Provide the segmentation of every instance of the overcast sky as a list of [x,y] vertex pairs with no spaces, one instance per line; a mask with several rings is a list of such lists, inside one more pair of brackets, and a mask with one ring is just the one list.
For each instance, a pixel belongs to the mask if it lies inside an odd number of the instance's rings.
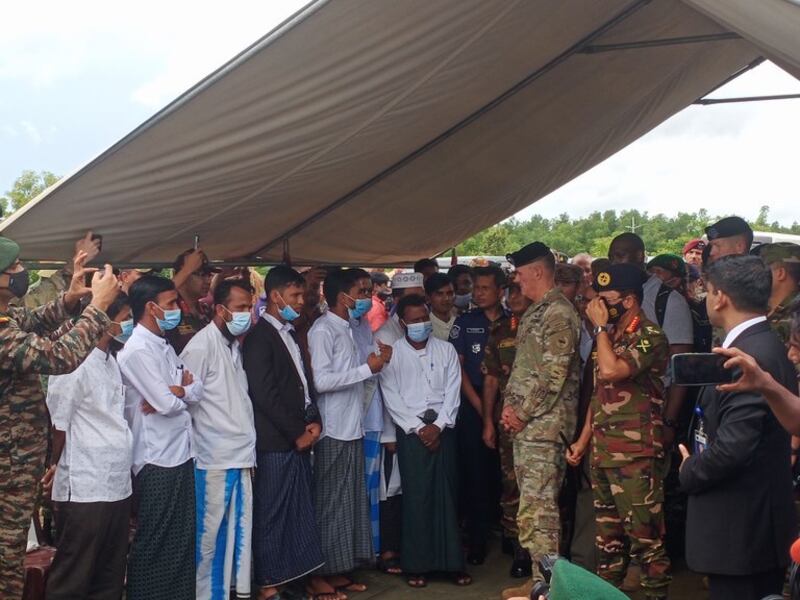
[[[34,1],[6,3],[0,28],[0,191],[8,190],[23,169],[47,170],[66,175],[118,140],[187,88],[208,74],[305,4],[303,0],[200,2],[141,0],[133,5],[85,0],[76,2]],[[761,205],[770,205],[772,218],[788,224],[800,218],[799,170],[800,99],[745,104],[690,107],[597,167],[520,213],[522,219],[532,214],[581,216],[598,209],[637,207],[650,212],[671,214],[706,207],[712,215],[735,213],[754,219]],[[767,63],[716,92],[713,97],[722,97],[800,92],[800,82]]]

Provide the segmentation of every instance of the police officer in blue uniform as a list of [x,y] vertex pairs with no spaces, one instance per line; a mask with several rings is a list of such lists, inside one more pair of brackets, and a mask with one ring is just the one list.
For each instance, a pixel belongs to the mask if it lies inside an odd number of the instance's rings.
[[461,401],[456,428],[459,451],[459,467],[461,490],[461,511],[465,520],[468,543],[468,563],[475,565],[483,564],[485,558],[488,533],[495,513],[500,474],[497,452],[487,448],[483,442],[482,396],[483,374],[481,368],[485,348],[491,328],[498,320],[510,318],[503,308],[501,302],[506,280],[504,272],[497,266],[477,267],[474,272],[473,301],[477,308],[458,317],[451,330],[450,341],[455,347],[462,365],[462,382]]

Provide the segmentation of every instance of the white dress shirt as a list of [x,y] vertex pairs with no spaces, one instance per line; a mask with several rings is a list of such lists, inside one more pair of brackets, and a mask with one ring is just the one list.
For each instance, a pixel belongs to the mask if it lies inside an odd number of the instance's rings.
[[[384,420],[383,411],[383,405],[378,384],[378,375],[373,374],[364,384],[365,393],[364,398],[363,429],[367,432],[382,432]],[[369,322],[365,317],[358,319],[351,319],[350,324],[353,331],[353,337],[358,350],[360,362],[366,362],[369,355],[378,351]]]
[[373,376],[369,365],[359,360],[359,355],[349,322],[329,311],[318,318],[310,329],[308,336],[315,387],[318,393],[317,405],[322,419],[323,428],[322,437],[328,436],[339,441],[352,441],[363,437],[362,417],[364,397],[364,381]]
[[393,314],[375,333],[375,338],[387,345],[392,345],[397,341],[405,336],[404,330],[400,324],[398,314]]
[[283,323],[267,312],[263,312],[262,317],[275,328],[278,332],[291,357],[304,388],[305,400],[305,406],[308,407],[311,402],[309,391],[309,387],[306,376],[301,351],[299,346],[292,334],[294,328],[292,324],[287,322]]
[[193,425],[193,440],[197,467],[201,469],[241,469],[255,466],[256,436],[252,403],[249,397],[247,378],[243,368],[240,344],[236,339],[229,341],[213,321],[199,331],[187,344],[180,356],[188,370],[203,383],[202,397],[199,402],[189,407]]
[[439,414],[434,424],[441,430],[454,426],[460,404],[461,368],[457,354],[453,345],[431,336],[423,349],[417,350],[404,338],[394,343],[392,358],[389,364],[384,367],[380,376],[385,404],[394,422],[407,434],[418,431],[424,424],[421,419],[426,410],[431,409]]
[[767,320],[766,316],[759,316],[745,321],[736,326],[728,332],[721,348],[729,348],[735,341],[741,333],[753,326]]
[[131,471],[133,436],[124,417],[125,390],[119,368],[113,356],[95,348],[78,368],[70,374],[49,377],[47,403],[53,425],[66,434],[66,443],[58,464],[53,485],[52,500],[62,502],[116,502],[131,496]]
[[[134,435],[133,472],[137,475],[147,463],[162,467],[173,467],[178,466],[193,458],[191,417],[188,411],[188,406],[199,401],[202,395],[202,381],[196,376],[192,384],[184,387],[184,398],[179,398],[170,391],[169,386],[180,386],[184,370],[183,363],[166,340],[138,324],[123,349],[118,355],[118,362],[126,389],[126,400],[125,415]],[[142,404],[146,400],[157,412],[146,415],[142,410]]]
[[448,321],[444,321],[440,319],[431,311],[430,314],[430,318],[432,325],[432,332],[433,336],[441,340],[445,341],[449,340],[450,331],[455,323],[456,317],[453,313]]

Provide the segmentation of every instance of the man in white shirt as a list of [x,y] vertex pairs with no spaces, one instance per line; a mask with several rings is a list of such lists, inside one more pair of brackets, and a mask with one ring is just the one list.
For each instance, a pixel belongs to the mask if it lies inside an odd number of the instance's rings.
[[202,382],[194,378],[164,337],[164,332],[175,328],[181,320],[181,312],[177,305],[178,296],[172,281],[156,276],[144,276],[130,287],[130,304],[136,325],[118,360],[126,390],[126,417],[134,436],[133,467],[138,497],[138,522],[129,557],[126,596],[128,600],[194,600],[196,591],[195,568],[195,499],[191,417],[188,408],[202,398]]
[[[403,296],[413,294],[424,295],[423,274],[414,272],[416,273],[398,273],[394,275],[391,282],[392,296],[395,303]],[[403,330],[400,324],[396,313],[393,311],[390,317],[382,327],[375,333],[375,337],[383,343],[390,345],[404,336]]]
[[364,432],[362,420],[366,381],[382,369],[391,357],[391,348],[378,342],[380,354],[370,353],[365,362],[361,361],[350,323],[351,311],[355,311],[359,299],[368,299],[370,290],[359,286],[361,275],[358,270],[332,271],[323,282],[323,293],[330,309],[315,321],[308,335],[314,382],[318,395],[317,402],[323,425],[322,437],[316,447],[314,469],[316,517],[318,521],[325,564],[319,573],[326,576],[333,587],[353,591],[364,591],[366,586],[356,583],[347,575],[357,567],[371,565],[374,559],[368,499],[365,484]]
[[203,382],[203,393],[200,401],[190,407],[195,455],[195,488],[197,512],[196,549],[197,564],[196,583],[197,600],[227,599],[230,590],[234,587],[238,598],[251,598],[252,485],[251,470],[255,465],[255,449],[256,437],[252,404],[248,395],[247,379],[243,366],[239,337],[245,334],[250,327],[253,298],[253,289],[249,282],[242,280],[223,280],[215,289],[212,321],[191,338],[181,354],[185,367]]
[[394,343],[392,361],[383,370],[380,377],[386,406],[397,427],[397,446],[404,496],[401,563],[409,585],[417,588],[426,586],[426,574],[434,571],[450,573],[456,585],[468,585],[472,580],[463,570],[464,560],[457,518],[457,450],[455,434],[453,430],[460,405],[461,367],[454,347],[449,343],[430,336],[432,327],[424,296],[410,295],[400,300],[396,311],[406,336]]
[[430,307],[430,319],[433,327],[432,335],[438,339],[445,341],[449,340],[450,332],[455,322],[457,316],[454,307],[454,287],[449,277],[445,274],[438,273],[431,276],[425,283],[426,298]]
[[75,598],[120,598],[123,592],[127,556],[131,493],[132,434],[124,417],[125,393],[119,368],[111,349],[113,339],[124,340],[123,331],[132,326],[127,296],[120,294],[106,312],[113,323],[83,363],[70,374],[49,377],[47,403],[53,425],[53,465],[48,472],[46,480],[53,478],[52,499],[58,506],[58,549],[47,580],[47,597],[56,600]]

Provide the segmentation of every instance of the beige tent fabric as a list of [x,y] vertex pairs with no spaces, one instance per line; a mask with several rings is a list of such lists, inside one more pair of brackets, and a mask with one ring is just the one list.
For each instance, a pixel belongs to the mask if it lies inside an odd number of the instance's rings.
[[683,0],[688,4],[749,40],[763,50],[765,56],[780,66],[795,77],[800,79],[800,0]]
[[70,256],[73,240],[89,227],[104,236],[102,260],[113,262],[168,262],[191,245],[195,232],[212,259],[282,260],[285,239],[295,263],[377,264],[400,263],[435,254],[509,216],[586,171],[667,119],[763,53],[746,40],[730,40],[586,54],[578,51],[585,46],[721,33],[729,30],[677,0],[403,0],[334,0],[315,2],[78,172],[0,225],[0,232],[21,242],[24,259],[62,259]]

